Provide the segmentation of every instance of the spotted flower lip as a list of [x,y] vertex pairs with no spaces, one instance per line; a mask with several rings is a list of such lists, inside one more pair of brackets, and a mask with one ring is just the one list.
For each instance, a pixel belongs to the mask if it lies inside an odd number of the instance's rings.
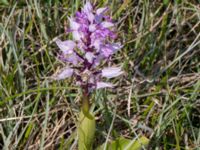
[[105,78],[109,78],[108,79],[116,77],[122,74],[121,67],[108,67],[102,68],[102,64],[108,63],[111,59],[109,59],[112,55],[116,53],[122,46],[119,42],[114,44],[113,40],[115,40],[117,36],[115,25],[111,18],[108,14],[108,7],[101,8],[95,9],[91,3],[87,1],[81,10],[76,12],[74,17],[68,17],[69,23],[70,28],[66,31],[72,34],[72,40],[61,41],[61,40],[57,38],[56,43],[62,52],[61,56],[62,60],[68,65],[53,79],[58,80],[62,80],[73,76],[76,81],[76,85],[79,85],[83,88],[87,87],[89,91],[96,89],[107,88],[112,88],[114,85],[108,82],[101,81]]

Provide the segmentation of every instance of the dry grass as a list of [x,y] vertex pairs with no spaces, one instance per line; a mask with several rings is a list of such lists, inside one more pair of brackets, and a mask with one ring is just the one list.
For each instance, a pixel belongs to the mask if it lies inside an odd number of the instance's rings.
[[[196,0],[176,0],[172,1],[164,0],[143,0],[135,1],[127,0],[123,1],[111,0],[102,0],[98,2],[98,6],[109,6],[112,14],[117,22],[119,34],[119,40],[124,44],[124,48],[113,57],[113,63],[122,64],[125,72],[124,77],[112,81],[118,85],[117,89],[97,91],[94,95],[95,110],[97,123],[97,130],[95,142],[95,146],[99,145],[104,142],[122,136],[132,139],[139,135],[143,135],[150,139],[149,149],[163,149],[167,150],[172,149],[198,149],[200,145],[200,68],[200,1]],[[54,42],[55,37],[68,38],[63,34],[68,25],[67,17],[73,14],[82,4],[81,0],[66,1],[58,0],[49,0],[40,2],[36,0],[18,1],[11,0],[8,5],[5,0],[0,0],[0,61],[0,149],[75,149],[77,144],[77,138],[75,125],[80,104],[78,88],[73,85],[73,80],[68,80],[60,82],[50,81],[48,77],[52,75],[63,64],[56,59],[58,49]],[[114,121],[111,127],[112,120]]]

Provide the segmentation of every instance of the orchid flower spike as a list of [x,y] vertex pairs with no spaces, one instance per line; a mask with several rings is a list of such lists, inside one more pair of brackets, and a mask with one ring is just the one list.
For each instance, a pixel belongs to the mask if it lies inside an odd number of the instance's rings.
[[113,43],[112,41],[116,39],[117,35],[115,31],[115,25],[110,16],[106,15],[108,8],[100,8],[95,10],[90,2],[86,2],[86,3],[82,9],[76,13],[74,17],[70,17],[68,18],[70,25],[69,31],[72,34],[73,40],[65,40],[67,41],[56,40],[56,43],[60,49],[62,53],[60,58],[68,65],[61,72],[54,77],[56,80],[60,80],[68,78],[72,76],[76,78],[76,84],[81,86],[82,88],[86,87],[89,92],[95,89],[106,88],[106,87],[111,88],[113,87],[113,84],[101,81],[105,78],[113,78],[118,76],[122,74],[123,72],[120,67],[109,67],[101,68],[100,64],[111,61],[110,57],[123,47],[120,43]]

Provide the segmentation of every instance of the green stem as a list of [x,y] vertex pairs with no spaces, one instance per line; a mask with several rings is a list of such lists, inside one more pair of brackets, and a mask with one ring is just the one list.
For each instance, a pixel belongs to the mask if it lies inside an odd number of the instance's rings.
[[86,90],[85,92],[84,90],[82,100],[82,111],[83,113],[87,118],[92,119],[94,118],[92,114],[91,116],[90,110],[89,95]]
[[82,102],[82,106],[81,111],[79,117],[78,135],[78,149],[81,150],[92,150],[92,147],[94,139],[96,126],[95,118],[93,114],[91,113],[90,112],[90,103],[89,98],[90,98],[89,94],[87,90],[87,88],[83,88]]

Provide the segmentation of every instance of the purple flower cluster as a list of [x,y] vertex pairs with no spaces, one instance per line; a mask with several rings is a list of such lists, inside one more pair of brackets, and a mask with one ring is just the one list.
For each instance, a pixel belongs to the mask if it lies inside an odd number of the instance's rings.
[[62,52],[62,55],[60,56],[61,60],[68,63],[68,67],[64,68],[59,74],[54,77],[57,81],[58,80],[64,79],[72,76],[76,78],[76,83],[83,88],[87,88],[90,92],[92,89],[96,89],[108,87],[114,87],[111,83],[100,81],[104,78],[112,78],[120,75],[123,73],[120,67],[109,67],[101,69],[102,62],[108,62],[113,54],[122,47],[120,43],[116,43],[110,42],[117,38],[116,34],[114,30],[114,24],[111,19],[110,16],[106,15],[108,8],[101,8],[94,10],[90,2],[86,2],[84,6],[81,11],[76,12],[75,17],[68,18],[70,23],[70,29],[66,31],[72,33],[73,40],[62,41],[58,39],[55,41]]

